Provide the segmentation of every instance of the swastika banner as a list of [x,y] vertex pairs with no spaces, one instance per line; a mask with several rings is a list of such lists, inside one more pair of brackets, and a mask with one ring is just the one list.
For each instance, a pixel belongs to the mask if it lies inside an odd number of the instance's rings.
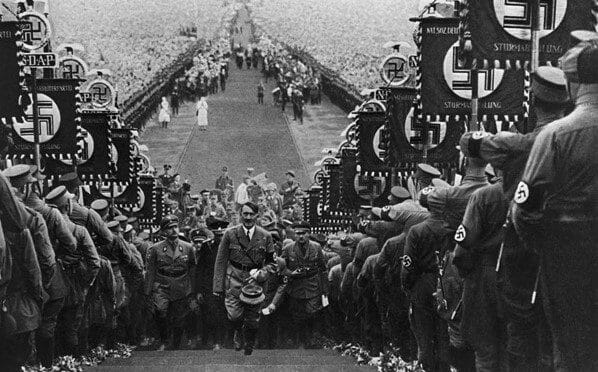
[[[473,48],[472,57],[480,61],[486,60],[493,64],[496,59],[502,66],[522,66],[522,61],[531,61],[531,30],[532,22],[530,0],[469,0],[467,5],[468,9],[467,16],[463,19],[465,26],[471,33],[472,44]],[[558,58],[562,56],[570,46],[570,32],[578,29],[592,30],[595,23],[591,11],[592,0],[540,0],[540,64],[544,65],[550,62],[556,66],[558,62]]]
[[464,122],[449,121],[429,122],[418,118],[413,102],[415,91],[403,89],[391,94],[387,103],[387,114],[386,127],[390,134],[390,144],[388,152],[393,166],[402,169],[407,169],[420,162],[424,161],[424,148],[427,147],[427,155],[425,161],[429,163],[448,165],[455,165],[458,161],[459,152],[456,148],[461,135],[464,130]]
[[[77,171],[80,178],[85,181],[92,181],[101,178],[105,180],[109,178],[111,174],[110,140],[109,115],[105,113],[91,113],[87,112],[81,114],[81,133],[79,139],[80,150],[77,157]],[[58,175],[72,171],[73,163],[72,159],[46,159],[46,174]]]
[[356,150],[351,149],[342,151],[340,170],[341,168],[341,173],[340,208],[346,210],[357,210],[360,205],[367,205],[382,206],[387,203],[387,198],[390,192],[390,180],[387,172],[357,172],[357,157]]
[[[56,158],[61,157],[70,158],[78,151],[77,138],[78,131],[77,120],[78,115],[76,105],[77,101],[76,96],[80,84],[80,80],[60,79],[42,79],[37,81],[38,115],[40,150],[41,156]],[[30,104],[25,111],[24,121],[13,123],[13,134],[14,144],[9,149],[9,155],[16,156],[32,156],[34,152],[33,104]],[[33,95],[29,94],[32,103]]]
[[138,180],[139,205],[132,210],[131,216],[137,217],[141,225],[155,225],[159,224],[159,220],[156,220],[157,212],[157,196],[155,179],[151,176],[141,176]]
[[[459,21],[455,19],[438,19],[426,18],[421,23],[421,59],[420,63],[421,83],[421,111],[428,121],[439,121],[460,120],[471,114],[472,82],[473,73],[469,68],[460,67],[458,59],[459,40]],[[524,70],[480,69],[477,76],[478,112],[482,120],[497,120],[516,121],[523,118],[525,111],[525,103]]]
[[21,90],[19,74],[21,70],[18,63],[18,58],[17,54],[19,50],[17,46],[17,42],[19,38],[17,34],[18,29],[17,22],[0,22],[0,119],[6,123],[12,123],[14,117],[21,117],[23,114],[18,105],[18,101]]
[[388,170],[384,161],[384,157],[379,147],[381,139],[381,133],[385,123],[386,119],[384,112],[361,112],[357,120],[358,152],[358,161],[362,168],[371,171],[375,171]]
[[113,198],[115,206],[123,211],[123,213],[132,213],[139,208],[140,202],[140,197],[138,187],[137,180],[133,180],[135,181],[128,185],[123,185],[112,182],[99,183],[87,186],[83,188],[84,191],[83,196],[85,205],[89,205],[94,200],[102,198],[109,200]]

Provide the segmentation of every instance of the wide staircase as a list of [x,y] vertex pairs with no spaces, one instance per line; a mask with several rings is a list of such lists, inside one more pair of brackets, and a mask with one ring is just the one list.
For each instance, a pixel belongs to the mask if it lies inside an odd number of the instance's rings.
[[245,356],[242,351],[237,351],[230,349],[222,349],[217,351],[207,350],[146,351],[135,351],[130,358],[112,358],[107,360],[99,366],[87,368],[84,371],[103,372],[144,372],[165,371],[169,372],[190,371],[266,371],[270,372],[283,371],[303,372],[312,371],[341,371],[345,372],[360,371],[375,371],[375,367],[355,365],[355,359],[348,356],[343,356],[334,350],[320,349],[315,350],[295,349],[256,350],[251,356]]

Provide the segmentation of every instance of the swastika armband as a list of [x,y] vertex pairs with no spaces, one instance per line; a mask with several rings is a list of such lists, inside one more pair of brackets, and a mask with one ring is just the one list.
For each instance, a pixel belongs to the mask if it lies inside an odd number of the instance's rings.
[[466,232],[465,227],[461,224],[456,231],[454,236],[454,240],[459,243],[464,241],[466,237]]
[[513,198],[516,204],[526,209],[538,209],[542,201],[543,192],[540,189],[531,187],[525,181],[521,181],[518,185]]
[[402,261],[403,267],[408,268],[409,268],[413,265],[412,260],[409,255],[405,255],[402,257]]
[[391,206],[384,206],[381,210],[381,214],[380,216],[382,220],[387,221],[391,221],[389,214],[391,210]]

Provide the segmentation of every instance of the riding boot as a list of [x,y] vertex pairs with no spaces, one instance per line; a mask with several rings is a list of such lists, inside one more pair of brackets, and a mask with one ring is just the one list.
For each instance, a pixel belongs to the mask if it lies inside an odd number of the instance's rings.
[[250,355],[252,354],[255,343],[257,333],[256,329],[245,328],[245,338],[244,355]]
[[167,318],[158,316],[155,319],[156,324],[158,329],[161,346],[166,344],[168,341],[168,333],[167,322]]
[[242,325],[242,321],[232,321],[231,320],[230,325],[233,331],[233,342],[234,348],[236,351],[240,351],[243,347],[243,338]]
[[43,366],[48,368],[52,366],[52,362],[54,358],[54,338],[41,337],[37,337],[37,344],[38,358],[40,362]]
[[176,350],[180,349],[182,338],[183,333],[183,329],[179,327],[173,329],[173,345],[172,349],[175,350]]

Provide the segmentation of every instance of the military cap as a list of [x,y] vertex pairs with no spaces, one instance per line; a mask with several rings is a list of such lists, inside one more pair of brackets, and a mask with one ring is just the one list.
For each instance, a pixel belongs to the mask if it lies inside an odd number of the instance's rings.
[[560,60],[563,70],[567,77],[568,81],[576,83],[589,84],[593,84],[598,83],[598,72],[596,68],[598,64],[598,41],[596,40],[581,42],[566,52]]
[[281,219],[280,221],[283,227],[285,228],[290,226],[294,223],[292,221],[285,219]]
[[241,293],[239,299],[246,304],[255,305],[259,304],[263,302],[265,298],[262,287],[258,285],[252,284],[247,284],[241,288]]
[[596,40],[598,40],[598,33],[593,31],[585,30],[573,30],[575,31],[571,31],[570,36],[574,39],[575,43],[591,41]]
[[227,166],[223,166],[222,168],[222,172],[227,172],[228,170]]
[[533,75],[531,88],[535,98],[547,103],[554,103],[556,104],[568,102],[568,95],[566,87],[566,81],[565,76],[562,70],[558,68],[549,66],[540,66]]
[[423,182],[429,184],[431,179],[439,177],[442,173],[437,169],[429,164],[421,163],[417,165],[417,167],[414,178]]
[[293,230],[298,231],[304,231],[308,232],[311,228],[311,227],[308,222],[304,221],[300,221],[295,223],[292,225]]
[[69,191],[73,190],[82,184],[76,172],[70,172],[65,174],[60,175],[59,180],[60,184],[64,185]]
[[45,197],[46,202],[57,206],[61,206],[68,202],[69,199],[72,199],[73,195],[69,193],[64,185],[60,185],[50,191]]
[[130,224],[132,224],[138,221],[138,218],[135,216],[130,216],[132,217],[128,217],[127,222]]
[[359,209],[362,210],[366,211],[371,210],[372,210],[372,206],[370,205],[360,205]]
[[316,233],[318,234],[311,234],[310,239],[319,243],[322,247],[326,247],[328,243],[328,240],[326,235],[321,233]]
[[178,227],[178,218],[174,215],[168,215],[164,217],[163,217],[160,224],[160,229],[163,230],[174,227]]
[[210,190],[204,189],[202,190],[201,190],[200,194],[209,193],[210,193]]
[[118,221],[119,223],[126,222],[128,221],[128,217],[124,215],[118,215],[114,217],[114,220]]
[[[410,194],[408,190],[405,188],[401,186],[395,186],[391,188],[391,195],[398,199],[406,199],[410,198]],[[390,195],[389,198],[390,200]]]
[[123,231],[122,227],[121,227],[119,222],[115,220],[114,220],[107,222],[106,226],[113,232],[119,232]]
[[146,231],[141,231],[137,236],[138,238],[142,240],[146,240],[149,239],[150,236],[149,235]]
[[185,233],[181,232],[178,233],[178,237],[181,241],[182,240],[186,242],[190,242],[188,238]]
[[91,204],[91,208],[96,211],[102,211],[108,208],[109,204],[107,200],[103,199],[95,199]]
[[194,229],[189,232],[189,236],[192,242],[204,242],[208,240],[208,236],[207,235],[203,230],[199,229]]
[[30,166],[25,164],[19,164],[10,167],[3,171],[3,175],[7,177],[13,187],[20,187],[26,184],[31,183],[37,180],[31,176],[30,170]]
[[441,211],[444,205],[445,205],[445,201],[441,199],[437,193],[439,190],[444,189],[450,187],[450,184],[443,180],[439,179],[434,179],[431,185],[427,188],[423,189],[419,200],[421,205],[431,211]]
[[129,224],[127,224],[124,229],[124,233],[128,233],[132,231],[133,230],[133,226]]
[[40,181],[45,179],[47,177],[41,173],[36,165],[31,165],[30,168],[30,172],[33,177]]
[[286,176],[287,174],[293,177],[295,177],[295,173],[291,170],[287,170],[285,173]]
[[267,229],[274,226],[276,222],[269,216],[268,215],[264,215],[261,219],[261,226],[266,229]]

